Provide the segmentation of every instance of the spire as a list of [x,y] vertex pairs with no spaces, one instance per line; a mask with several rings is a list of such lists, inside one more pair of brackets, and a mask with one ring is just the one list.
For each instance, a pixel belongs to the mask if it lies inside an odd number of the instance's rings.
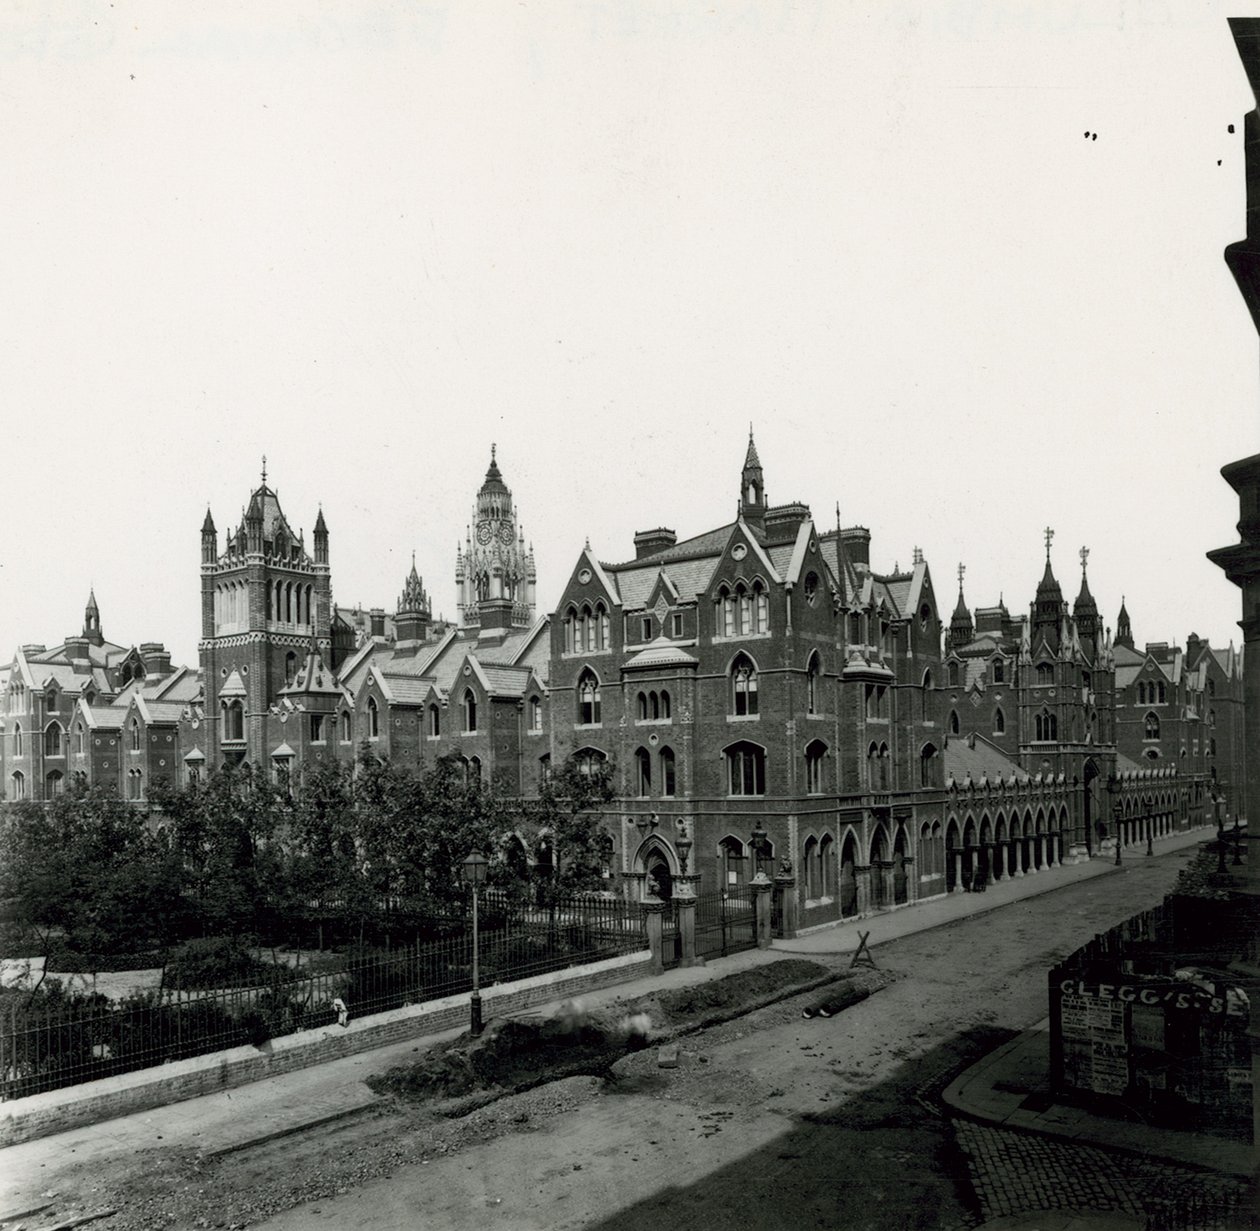
[[1087,547],[1082,546],[1079,553],[1082,567],[1081,587],[1074,604],[1073,611],[1079,635],[1092,642],[1097,640],[1100,629],[1097,605],[1089,589],[1087,575],[1087,561],[1090,553]]
[[948,648],[955,649],[967,644],[974,638],[974,628],[972,618],[966,604],[964,593],[964,579],[967,565],[959,562],[958,569],[959,592],[957,603],[951,619],[948,635]]
[[201,534],[215,534],[216,530],[211,513],[210,509],[208,504],[206,513],[201,530]]
[[99,646],[103,644],[103,636],[101,630],[99,609],[94,594],[94,587],[90,587],[89,597],[85,609],[83,635],[92,644]]
[[1046,551],[1046,562],[1042,578],[1037,588],[1036,595],[1032,608],[1032,642],[1037,643],[1039,633],[1044,635],[1052,650],[1057,651],[1061,640],[1061,620],[1067,609],[1059,584],[1053,573],[1050,556],[1050,549],[1054,534],[1053,528],[1047,527],[1044,532]]
[[314,526],[313,533],[316,535],[327,535],[327,528],[321,505],[318,510],[317,519]]
[[1131,649],[1135,647],[1130,622],[1130,618],[1125,605],[1125,599],[1122,595],[1122,602],[1118,615],[1115,635],[1112,644],[1125,646]]
[[492,442],[490,463],[480,493],[497,492],[507,493],[507,489],[497,464],[496,456],[497,446]]
[[764,521],[766,506],[762,467],[757,453],[751,423],[750,425],[749,440],[741,476],[740,502],[739,515],[758,532],[764,532]]

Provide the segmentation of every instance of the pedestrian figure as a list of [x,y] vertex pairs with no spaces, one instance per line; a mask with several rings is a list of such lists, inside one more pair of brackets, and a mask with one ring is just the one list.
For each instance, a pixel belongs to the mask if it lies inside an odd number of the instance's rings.
[[343,1027],[348,1027],[348,1008],[344,1001],[338,996],[331,1002],[331,1006],[337,1015],[337,1024]]

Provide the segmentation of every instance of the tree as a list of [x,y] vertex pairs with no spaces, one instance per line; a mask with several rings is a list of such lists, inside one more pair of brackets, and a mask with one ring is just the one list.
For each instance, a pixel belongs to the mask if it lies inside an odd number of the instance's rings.
[[606,763],[597,770],[570,757],[561,768],[549,775],[536,800],[527,801],[522,808],[536,834],[550,834],[554,851],[552,880],[554,889],[565,891],[602,889],[613,849],[613,839],[604,822],[603,810],[614,797],[611,771]]

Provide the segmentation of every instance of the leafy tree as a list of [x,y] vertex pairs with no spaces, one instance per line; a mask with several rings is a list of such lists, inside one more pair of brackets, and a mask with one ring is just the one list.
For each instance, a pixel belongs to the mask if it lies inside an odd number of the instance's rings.
[[603,811],[614,797],[611,770],[607,767],[592,773],[589,764],[581,764],[570,757],[563,766],[549,775],[536,800],[525,801],[521,813],[528,818],[537,834],[549,834],[554,849],[552,888],[561,891],[595,890],[604,888],[604,871],[608,866],[613,852],[613,839],[604,821]]

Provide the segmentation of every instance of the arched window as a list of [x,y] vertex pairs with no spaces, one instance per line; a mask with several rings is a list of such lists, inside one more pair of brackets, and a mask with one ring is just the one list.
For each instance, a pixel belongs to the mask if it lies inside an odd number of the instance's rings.
[[920,787],[930,787],[934,785],[933,763],[938,751],[933,744],[929,743],[923,746],[920,753]]
[[375,698],[369,697],[367,701],[366,714],[368,738],[374,739],[379,737],[379,710]]
[[1138,700],[1138,704],[1146,704],[1146,685],[1144,681],[1139,681],[1137,688]]
[[59,770],[54,770],[46,775],[45,784],[45,798],[53,799],[62,794],[64,787],[64,774]]
[[731,675],[732,685],[731,712],[737,716],[752,716],[758,714],[758,684],[756,668],[750,659],[744,655],[738,655],[734,662]]
[[757,581],[754,585],[753,594],[753,607],[754,631],[759,634],[768,633],[769,623],[768,596],[761,584]]
[[131,800],[138,800],[142,798],[143,790],[142,774],[140,770],[132,768],[127,774],[128,798]]
[[746,877],[747,859],[746,848],[740,840],[732,836],[727,836],[720,841],[718,855],[720,883],[724,886],[734,886],[743,883]]
[[669,692],[663,689],[660,694],[660,716],[662,720],[672,720],[671,700]]
[[586,651],[591,652],[595,651],[596,647],[597,625],[594,619],[591,609],[588,605],[584,605],[581,614],[581,621],[584,631],[583,645]]
[[472,689],[466,689],[463,696],[462,706],[464,723],[463,727],[464,733],[474,733],[478,730],[477,699]]
[[958,687],[960,682],[960,664],[955,661],[949,663],[948,668],[949,683],[951,687]]
[[50,713],[57,709],[58,701],[58,695],[57,691],[54,687],[49,689],[45,699],[46,710]]
[[289,651],[286,655],[285,662],[284,677],[286,686],[292,686],[296,677],[297,654],[293,651]]
[[931,670],[929,669],[924,671],[921,683],[921,721],[925,722],[934,721],[934,716],[932,710],[932,696],[933,680]]
[[1057,715],[1044,707],[1035,717],[1035,740],[1043,742],[1049,742],[1056,741],[1058,737],[1057,724]]
[[576,607],[570,606],[565,613],[563,620],[563,653],[576,653],[580,648],[575,635],[578,625]]
[[428,733],[431,738],[436,738],[441,736],[441,710],[438,704],[434,703],[429,705],[428,714]]
[[1160,725],[1158,717],[1152,712],[1148,712],[1145,717],[1144,722],[1144,739],[1151,740],[1156,740],[1160,738]]
[[803,585],[803,591],[806,602],[811,607],[816,605],[818,596],[818,578],[817,574],[811,571],[806,575]]
[[824,834],[819,843],[818,854],[821,893],[824,898],[834,898],[836,894],[836,874],[835,845],[831,834]]
[[1166,701],[1166,691],[1164,682],[1160,681],[1157,686],[1158,690],[1158,703],[1163,705]]
[[728,770],[729,793],[733,796],[761,796],[765,794],[765,751],[757,745],[742,741],[729,747],[726,751]]
[[851,614],[849,622],[849,640],[851,644],[860,645],[864,643],[863,615],[859,612],[855,612]]
[[1000,657],[995,657],[992,661],[992,681],[995,683],[1001,683],[1005,681],[1005,660]]
[[736,586],[736,595],[738,610],[738,630],[741,635],[747,635],[753,631],[753,602],[752,597],[742,584]]
[[606,771],[607,759],[604,753],[598,749],[584,748],[573,754],[573,764],[578,772],[590,776],[603,775]]
[[807,711],[810,715],[819,713],[819,688],[820,660],[816,651],[810,658],[807,669]]
[[599,649],[610,649],[610,616],[601,602],[596,609],[596,614],[599,622],[598,639]]
[[650,796],[651,792],[651,760],[650,753],[645,749],[641,747],[636,750],[634,755],[635,767],[635,794],[640,797]]
[[960,734],[960,723],[958,715],[956,711],[951,710],[948,721],[948,726],[949,734],[956,736]]
[[14,725],[13,737],[14,756],[22,756],[24,751],[23,733],[21,724],[18,723]]
[[1214,757],[1217,755],[1217,742],[1215,737],[1211,737],[1208,742],[1208,752],[1209,756]]
[[1210,728],[1215,728],[1216,724],[1216,712],[1214,709],[1210,709],[1208,713],[1208,724]]
[[1212,697],[1216,696],[1216,683],[1214,679],[1208,679],[1207,686],[1208,695]]
[[14,771],[11,776],[10,782],[11,786],[11,796],[14,801],[26,800],[26,782],[25,775],[20,771]]
[[532,696],[529,701],[529,730],[534,733],[542,730],[542,710],[540,698],[536,696]]
[[84,742],[83,725],[80,723],[75,726],[75,753],[81,755],[84,751]]
[[480,785],[482,781],[482,762],[479,757],[474,756],[469,759],[469,781],[470,785]]
[[342,710],[340,717],[340,742],[345,743],[351,742],[352,736],[352,723],[350,711]]
[[881,743],[878,750],[878,790],[885,791],[890,790],[890,756],[888,747],[886,743]]
[[805,748],[806,790],[808,794],[815,795],[823,793],[824,787],[824,780],[823,769],[827,745],[820,740],[814,740]]
[[651,719],[655,721],[659,719],[660,715],[658,695],[654,689],[649,695],[649,707]]
[[140,725],[137,719],[133,717],[130,722],[129,726],[130,746],[130,751],[139,751],[141,746],[141,738]]
[[1003,711],[1000,706],[995,709],[993,724],[993,730],[995,734],[1005,734],[1005,717]]
[[672,749],[665,747],[660,750],[659,756],[661,773],[661,795],[668,797],[676,796],[676,770],[675,755]]
[[822,896],[821,891],[821,870],[819,866],[818,853],[819,846],[818,840],[811,834],[805,840],[802,850],[802,860],[806,899],[815,900]]
[[1052,685],[1054,681],[1054,669],[1052,664],[1043,662],[1036,665],[1036,683],[1040,686]]
[[64,755],[63,744],[63,729],[59,722],[54,721],[48,724],[44,733],[44,755],[48,757],[59,757]]
[[601,694],[599,682],[593,673],[588,670],[579,679],[577,688],[578,702],[578,725],[599,725],[601,721]]
[[244,741],[243,714],[243,703],[239,700],[232,700],[224,706],[224,741]]
[[551,759],[550,754],[543,754],[539,759],[539,784],[544,785],[549,781],[551,774]]
[[648,705],[646,693],[640,691],[637,696],[637,708],[639,720],[646,721],[648,717]]

